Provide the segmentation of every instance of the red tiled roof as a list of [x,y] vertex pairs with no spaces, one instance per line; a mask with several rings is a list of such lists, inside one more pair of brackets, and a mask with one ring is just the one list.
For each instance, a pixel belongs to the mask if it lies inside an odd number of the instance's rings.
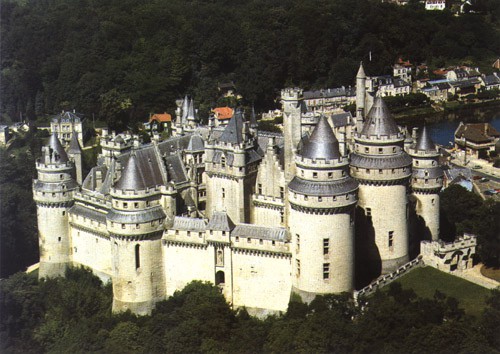
[[219,107],[215,108],[211,111],[215,114],[215,118],[216,118],[219,120],[226,120],[232,118],[233,114],[233,109],[229,107]]
[[170,114],[166,113],[162,113],[164,114],[154,114],[150,117],[149,121],[150,123],[154,120],[156,120],[158,122],[171,122],[172,118]]

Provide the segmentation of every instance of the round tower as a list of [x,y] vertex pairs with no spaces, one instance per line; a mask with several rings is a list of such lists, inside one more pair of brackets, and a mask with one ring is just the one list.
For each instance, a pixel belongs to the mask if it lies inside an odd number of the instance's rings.
[[360,62],[360,66],[358,72],[356,76],[356,123],[357,129],[359,132],[362,128],[363,121],[365,114],[366,87],[366,75],[363,66],[362,62]]
[[417,225],[418,234],[424,239],[434,241],[439,239],[439,220],[440,216],[439,209],[439,193],[443,185],[443,171],[439,164],[439,153],[428,132],[427,128],[424,126],[418,137],[415,145],[409,148],[409,154],[413,157],[411,186],[413,197],[416,203],[415,208],[416,213],[419,218]]
[[165,299],[165,291],[161,243],[161,238],[165,225],[166,216],[160,204],[161,192],[159,186],[153,185],[151,176],[146,175],[151,172],[146,161],[140,161],[133,150],[126,163],[122,174],[120,178],[111,189],[112,207],[107,216],[107,226],[111,239],[113,266],[112,280],[113,284],[113,312],[119,312],[129,310],[136,314],[142,315],[149,314],[157,301]]
[[33,193],[37,208],[37,215],[39,235],[39,245],[40,257],[39,278],[63,276],[67,267],[71,261],[68,216],[68,209],[74,204],[73,195],[78,186],[74,178],[74,164],[70,161],[59,140],[55,131],[50,137],[48,145],[42,148],[42,157],[35,162],[39,178],[33,181]]
[[354,290],[354,215],[357,199],[358,183],[349,176],[348,158],[340,154],[338,142],[326,118],[322,116],[313,132],[295,158],[297,174],[288,185],[288,198],[290,210],[289,227],[292,242],[293,274],[293,291],[299,294],[306,301],[310,301],[318,294],[346,292]]
[[404,136],[390,115],[387,107],[381,98],[377,97],[367,117],[362,130],[355,135],[355,147],[351,157],[351,175],[359,181],[359,200],[358,204],[361,209],[358,215],[357,239],[360,274],[370,271],[366,278],[375,276],[393,271],[409,260],[408,212],[407,208],[408,200],[407,193],[409,178],[411,174],[411,158],[404,150]]

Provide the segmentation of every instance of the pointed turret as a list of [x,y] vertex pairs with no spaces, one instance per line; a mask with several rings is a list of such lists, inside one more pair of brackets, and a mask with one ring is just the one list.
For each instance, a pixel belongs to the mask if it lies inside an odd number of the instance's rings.
[[358,72],[356,76],[356,110],[357,108],[356,115],[356,128],[358,132],[362,129],[365,113],[366,87],[365,89],[366,83],[366,75],[363,66],[362,62],[360,62],[360,66]]
[[236,144],[240,144],[243,140],[243,136],[242,132],[243,128],[243,114],[242,110],[238,108],[226,127],[219,140],[219,141],[227,143]]
[[363,63],[361,60],[360,64],[356,77],[358,79],[365,79],[366,77],[365,71],[364,70]]
[[62,163],[66,163],[68,160],[68,156],[61,143],[56,132],[53,132],[49,140],[48,145],[50,149],[48,152],[52,155],[50,158],[52,162]]
[[339,143],[334,134],[325,116],[321,116],[318,123],[309,138],[304,144],[300,152],[300,156],[311,159],[324,159],[328,160],[337,159],[340,157]]
[[195,121],[196,119],[194,105],[194,99],[191,99],[189,103],[189,105],[187,115],[187,121]]
[[187,95],[186,95],[183,101],[182,108],[182,113],[181,124],[183,124],[187,122],[187,119],[189,107],[189,100]]
[[68,150],[68,154],[71,159],[75,164],[76,174],[76,179],[79,184],[82,184],[83,180],[82,163],[82,150],[80,146],[79,142],[77,138],[77,133],[73,132],[72,137]]
[[142,173],[143,171],[139,168],[137,159],[135,151],[132,151],[128,160],[127,161],[123,171],[120,178],[116,183],[115,186],[116,189],[125,190],[145,190],[148,186],[144,177]]
[[435,144],[434,143],[431,138],[426,126],[424,124],[424,126],[417,140],[416,144],[415,149],[419,151],[430,151],[435,152],[436,148]]
[[387,136],[396,135],[399,133],[399,129],[391,115],[387,106],[381,97],[377,97],[373,105],[368,114],[367,119],[365,123],[361,132],[361,135],[372,136]]
[[77,153],[81,153],[82,151],[82,150],[78,141],[77,136],[74,132],[72,135],[72,139],[71,139],[68,151],[68,153],[72,154]]
[[255,111],[254,106],[252,106],[252,109],[250,117],[250,128],[255,129],[259,128],[258,127],[257,119]]

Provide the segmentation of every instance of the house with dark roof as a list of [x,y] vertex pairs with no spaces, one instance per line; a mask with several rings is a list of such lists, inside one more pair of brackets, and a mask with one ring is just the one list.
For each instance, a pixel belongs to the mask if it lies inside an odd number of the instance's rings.
[[483,89],[489,90],[500,89],[500,78],[498,73],[494,72],[493,74],[489,75],[483,75],[480,77],[481,81],[481,86],[485,88]]
[[495,145],[500,138],[500,133],[489,123],[475,123],[465,124],[461,121],[454,134],[455,143],[455,147],[464,150],[469,154],[479,158],[485,158],[489,156],[489,152],[495,150]]

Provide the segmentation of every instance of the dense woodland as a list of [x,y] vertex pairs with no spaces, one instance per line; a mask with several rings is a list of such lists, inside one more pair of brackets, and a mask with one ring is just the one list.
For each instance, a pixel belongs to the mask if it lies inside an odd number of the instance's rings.
[[38,282],[35,277],[20,273],[0,283],[0,338],[2,352],[33,353],[38,352],[165,353],[327,353],[498,353],[500,346],[498,331],[500,324],[500,291],[492,291],[484,312],[477,318],[466,315],[457,300],[438,292],[430,299],[418,298],[412,290],[404,289],[397,283],[391,284],[388,291],[380,292],[365,301],[363,307],[356,307],[347,294],[319,296],[309,305],[291,300],[286,314],[261,320],[250,317],[245,310],[233,312],[216,287],[206,283],[194,282],[167,300],[159,303],[151,316],[136,317],[128,313],[111,315],[111,285],[103,285],[89,271],[74,269],[67,272],[67,279],[54,279]]
[[65,109],[72,109],[105,121],[114,128],[123,129],[145,119],[149,112],[172,111],[175,100],[187,93],[194,95],[203,116],[217,101],[217,83],[234,81],[247,103],[254,102],[258,111],[273,107],[280,89],[288,85],[299,85],[305,88],[333,87],[352,85],[360,60],[364,60],[368,74],[388,73],[393,62],[400,56],[416,64],[425,62],[432,68],[450,64],[482,64],[491,71],[491,64],[500,51],[500,3],[496,0],[473,0],[472,13],[455,16],[449,11],[428,11],[416,0],[407,6],[398,6],[376,0],[267,0],[233,1],[221,0],[203,1],[83,0],[75,1],[53,0],[3,0],[1,15],[2,48],[1,67],[1,115],[5,121],[19,119],[20,115],[33,119]]

